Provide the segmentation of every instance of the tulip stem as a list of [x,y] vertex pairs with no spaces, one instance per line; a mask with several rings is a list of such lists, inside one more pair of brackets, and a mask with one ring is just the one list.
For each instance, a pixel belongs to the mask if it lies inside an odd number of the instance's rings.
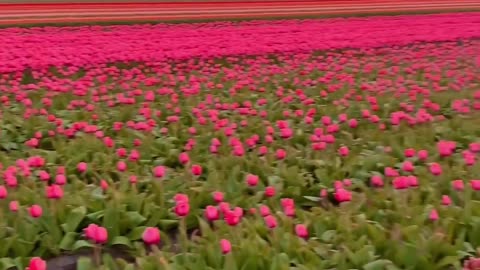
[[277,252],[281,252],[281,248],[280,244],[279,237],[277,230],[273,229],[271,230],[272,236],[272,240],[274,248],[276,251]]
[[160,190],[159,196],[161,201],[160,200],[160,205],[161,209],[164,209],[164,185],[163,181],[165,180],[161,179],[159,184]]
[[101,266],[101,247],[99,245],[95,244],[93,248],[93,252],[94,262],[97,267]]
[[184,217],[183,216],[180,220],[180,232],[181,238],[182,250],[185,254],[187,251],[187,243],[188,239],[187,238],[187,233],[186,218]]
[[162,254],[160,250],[157,245],[152,245],[153,254],[157,257],[160,264],[161,265],[162,265],[165,270],[169,270],[171,269],[169,265],[169,264],[165,258]]

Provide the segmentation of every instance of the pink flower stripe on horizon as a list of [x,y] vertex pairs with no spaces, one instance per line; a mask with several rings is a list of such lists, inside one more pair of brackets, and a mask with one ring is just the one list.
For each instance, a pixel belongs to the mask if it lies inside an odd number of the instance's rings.
[[259,55],[272,53],[295,52],[349,48],[367,48],[391,45],[400,46],[418,42],[450,41],[460,39],[480,37],[480,13],[453,13],[451,14],[394,16],[390,17],[344,18],[312,20],[254,21],[237,23],[233,22],[220,22],[210,23],[104,26],[56,27],[36,27],[28,29],[10,28],[0,30],[0,41],[3,45],[0,54],[0,73],[6,73],[20,71],[30,68],[35,70],[44,69],[50,66],[64,66],[91,67],[101,64],[116,62],[143,62],[150,63],[172,59],[188,59],[193,57],[210,58],[234,55]]

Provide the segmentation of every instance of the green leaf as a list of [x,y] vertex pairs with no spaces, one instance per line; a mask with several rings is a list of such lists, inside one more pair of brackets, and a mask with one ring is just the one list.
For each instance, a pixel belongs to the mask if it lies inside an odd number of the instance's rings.
[[302,196],[306,199],[314,202],[319,202],[321,199],[322,198],[310,196]]
[[232,254],[227,254],[225,257],[225,264],[223,269],[233,270],[237,270],[237,265],[235,259]]
[[104,216],[104,212],[106,211],[102,210],[99,210],[101,211],[94,212],[87,215],[87,218],[93,221],[98,222],[99,219]]
[[[140,258],[142,259],[137,259],[137,262],[139,269],[146,270],[153,270],[158,269],[158,264],[159,263],[155,264],[151,262],[145,258]],[[177,268],[172,268],[175,269]]]
[[64,226],[61,226],[64,228],[65,232],[74,232],[78,229],[77,228],[81,222],[85,217],[87,212],[87,209],[83,206],[81,206],[72,210],[71,210],[66,219],[66,222]]
[[71,232],[69,232],[65,234],[61,241],[59,245],[59,248],[63,250],[71,250],[72,247],[75,242],[76,236],[77,238],[77,233]]
[[108,267],[109,270],[119,270],[119,268],[118,266],[110,254],[103,254],[102,259],[103,264]]
[[88,270],[95,269],[92,262],[90,258],[88,258],[82,257],[84,258],[80,258],[77,262],[77,270]]
[[333,240],[336,236],[336,231],[334,230],[327,230],[329,231],[325,231],[321,236],[320,239],[325,242],[329,242],[333,241]]
[[12,236],[5,239],[5,238],[2,239],[2,243],[0,246],[0,256],[7,256],[8,254],[9,249],[11,248],[12,244],[14,244],[17,237],[18,236]]
[[105,210],[105,214],[103,218],[103,227],[105,227],[108,231],[109,235],[112,239],[119,235],[119,229],[120,215],[118,208],[114,207],[115,206],[111,206]]
[[209,235],[212,231],[212,230],[209,225],[203,218],[199,217],[197,218],[200,229],[201,234],[204,235]]
[[71,249],[74,251],[77,250],[84,248],[91,248],[94,246],[91,243],[85,240],[78,240],[73,244]]
[[128,265],[124,267],[124,270],[135,270],[135,266],[132,264],[128,264]]
[[460,268],[459,261],[460,263],[460,258],[457,256],[448,256],[441,259],[436,266],[437,269],[444,269],[453,266],[456,268],[454,269],[458,269]]
[[166,230],[170,229],[174,227],[178,226],[179,222],[178,220],[171,220],[163,219],[159,221],[159,226],[160,224],[161,229]]
[[277,254],[273,259],[270,269],[273,270],[287,270],[289,269],[290,261],[288,255],[284,253],[279,253],[281,254]]
[[127,236],[129,240],[134,241],[141,239],[144,232],[147,227],[143,226],[139,227],[137,227],[132,230]]
[[147,219],[143,216],[137,212],[135,211],[131,211],[126,213],[126,216],[129,223],[132,227],[135,227],[146,221]]
[[17,269],[21,270],[19,269],[24,269],[25,267],[21,257],[18,257],[14,259],[14,263],[17,268]]
[[0,262],[1,269],[5,269],[5,270],[15,267],[16,265],[14,260],[10,258],[2,258],[1,257]]
[[257,270],[258,268],[258,262],[257,264],[256,260],[253,256],[249,258],[244,262],[244,263],[241,269],[242,270]]
[[394,264],[389,260],[381,259],[368,263],[363,266],[364,270],[385,270],[387,266],[392,265]]
[[121,245],[129,247],[132,247],[132,245],[130,241],[127,237],[123,236],[118,236],[113,239],[111,244],[114,245]]
[[98,188],[96,188],[91,192],[91,196],[96,199],[99,200],[105,199],[106,197],[103,191],[99,186]]

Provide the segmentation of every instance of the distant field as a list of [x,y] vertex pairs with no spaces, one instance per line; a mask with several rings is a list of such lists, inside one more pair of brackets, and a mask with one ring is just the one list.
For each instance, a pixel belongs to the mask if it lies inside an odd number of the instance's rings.
[[[98,0],[39,0],[0,0],[0,3],[11,4],[22,3],[20,4],[29,3],[33,4],[42,3],[96,3],[100,4],[105,3],[153,3],[157,2],[161,3],[168,2],[210,2],[260,2],[254,0],[213,0],[209,1],[193,0],[143,0],[139,1],[129,0],[103,0],[99,2]],[[291,1],[292,0],[262,0],[261,2],[296,2],[295,0]],[[320,2],[333,2],[331,1],[317,1]],[[340,2],[351,2],[349,1],[337,1]]]

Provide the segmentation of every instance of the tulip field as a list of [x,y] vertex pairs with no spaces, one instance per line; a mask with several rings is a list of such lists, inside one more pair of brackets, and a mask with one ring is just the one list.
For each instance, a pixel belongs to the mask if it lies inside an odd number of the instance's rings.
[[0,227],[0,269],[209,270],[311,270],[332,269],[396,270],[480,270],[480,12],[443,14],[324,19],[101,26],[0,28]]

